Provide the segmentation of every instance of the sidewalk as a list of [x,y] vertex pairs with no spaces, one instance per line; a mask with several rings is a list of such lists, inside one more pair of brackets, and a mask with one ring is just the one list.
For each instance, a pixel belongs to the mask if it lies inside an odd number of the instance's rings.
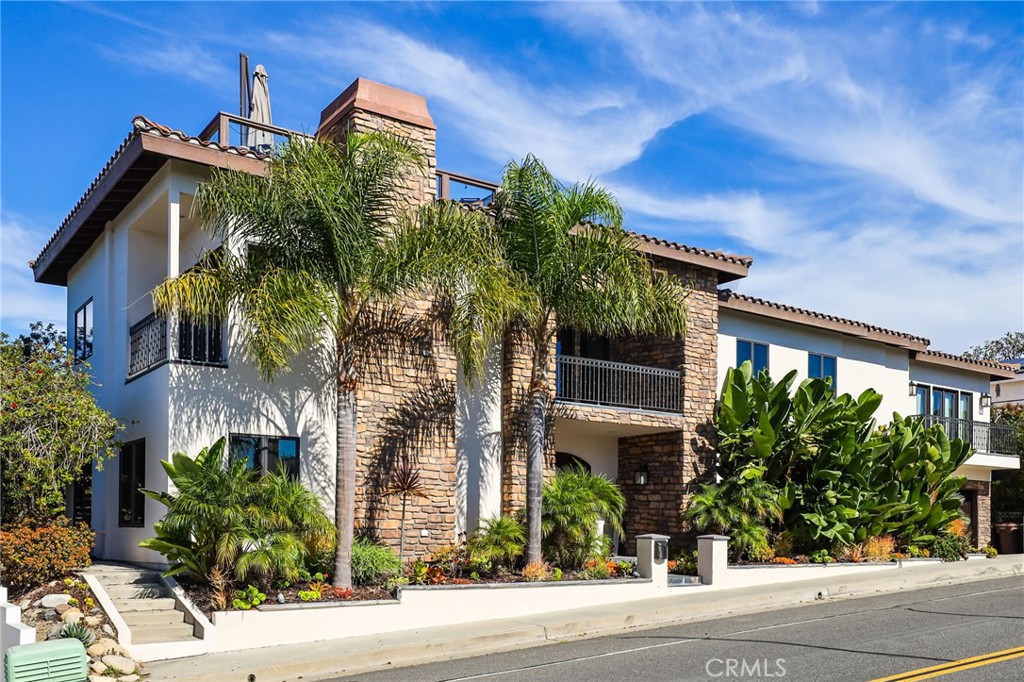
[[990,560],[932,564],[892,573],[819,577],[781,585],[720,589],[692,586],[666,588],[664,597],[600,607],[554,612],[529,618],[497,619],[481,623],[393,633],[209,655],[146,664],[150,682],[188,681],[195,682],[247,682],[253,674],[258,682],[307,681],[394,667],[408,666],[546,644],[565,639],[608,635],[630,629],[655,627],[687,621],[711,619],[788,607],[821,599],[847,598],[950,584],[1024,575],[1024,555],[1011,555]]

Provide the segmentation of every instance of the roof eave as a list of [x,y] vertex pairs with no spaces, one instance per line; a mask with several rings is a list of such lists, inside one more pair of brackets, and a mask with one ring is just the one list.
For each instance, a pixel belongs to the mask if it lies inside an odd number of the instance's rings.
[[1008,365],[1004,368],[991,365],[987,363],[979,363],[966,358],[931,352],[918,353],[914,360],[918,362],[977,373],[989,374],[990,380],[996,380],[1012,378],[1016,376],[1016,370]]
[[688,252],[657,243],[638,240],[637,248],[652,256],[660,257],[713,270],[719,273],[719,283],[725,283],[748,277],[750,264],[737,263],[701,254]]
[[793,310],[783,310],[732,296],[719,301],[720,307],[736,311],[829,331],[904,349],[909,351],[924,352],[927,348],[927,341],[899,336],[837,320],[826,320]]

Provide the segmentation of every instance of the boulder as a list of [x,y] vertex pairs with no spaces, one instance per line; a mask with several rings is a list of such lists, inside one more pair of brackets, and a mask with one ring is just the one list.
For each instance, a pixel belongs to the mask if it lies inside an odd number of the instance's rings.
[[46,636],[46,640],[50,640],[61,639],[63,632],[63,625],[53,625],[50,629]]
[[67,594],[52,594],[42,597],[36,604],[44,608],[53,609],[62,604],[67,605],[71,598],[71,595]]
[[58,615],[62,615],[66,612],[72,608],[69,604],[58,604],[55,609]]
[[106,638],[102,638],[87,648],[88,655],[92,657],[101,657],[110,654],[116,654],[124,649],[114,639]]
[[102,662],[120,675],[129,675],[135,672],[137,665],[135,661],[127,657],[116,655],[107,655],[102,657]]
[[85,626],[86,625],[94,628],[99,626],[101,622],[101,619],[95,616],[86,616],[84,619]]
[[118,681],[114,678],[102,675],[97,675],[93,674],[88,676],[88,682],[116,682]]
[[131,674],[133,675],[123,676],[118,678],[118,682],[137,682],[141,679],[139,675],[135,674]]
[[111,625],[107,624],[103,624],[101,628],[103,632],[112,638],[116,636],[115,632]]
[[107,670],[107,666],[98,660],[95,660],[90,663],[90,669],[95,673],[99,674],[103,673]]
[[58,615],[55,609],[48,609],[44,611],[42,616],[45,621],[51,621],[57,619]]
[[73,608],[64,612],[60,617],[63,622],[70,624],[80,622],[83,618],[82,612],[77,609]]

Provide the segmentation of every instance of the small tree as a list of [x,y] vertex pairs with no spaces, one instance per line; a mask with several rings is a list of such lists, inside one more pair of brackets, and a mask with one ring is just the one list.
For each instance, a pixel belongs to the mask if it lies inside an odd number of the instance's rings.
[[90,388],[93,384],[86,363],[76,363],[68,352],[66,335],[53,326],[37,322],[30,325],[30,333],[13,340],[7,334],[0,334],[0,389],[3,397],[0,406],[0,488],[2,492],[2,521],[6,523],[30,521],[35,525],[45,524],[65,512],[65,492],[92,459],[101,470],[105,456],[115,447],[115,436],[120,427],[117,421],[97,405]]
[[419,470],[414,468],[408,461],[394,467],[391,476],[391,483],[387,490],[387,495],[400,497],[401,503],[400,538],[399,558],[404,560],[404,551],[405,529],[408,498],[413,497],[425,498],[426,494],[421,478]]

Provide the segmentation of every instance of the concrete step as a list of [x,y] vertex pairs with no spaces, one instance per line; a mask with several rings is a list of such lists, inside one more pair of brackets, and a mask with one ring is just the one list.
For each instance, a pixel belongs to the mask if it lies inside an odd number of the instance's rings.
[[154,626],[180,624],[184,622],[184,612],[171,609],[169,610],[123,612],[121,614],[123,619],[130,628]]
[[122,615],[126,613],[144,611],[174,610],[175,600],[172,598],[154,598],[152,599],[133,599],[117,600],[114,605]]
[[158,571],[138,569],[124,569],[112,570],[106,569],[98,570],[88,569],[82,572],[87,573],[96,577],[99,582],[105,587],[119,585],[125,585],[143,583],[158,583],[160,574]]
[[116,602],[127,599],[153,599],[167,597],[171,596],[171,592],[164,585],[157,583],[138,583],[115,585],[108,584],[101,581],[110,597]]
[[174,625],[152,626],[136,628],[131,628],[132,644],[138,644],[164,642],[186,641],[194,638],[192,624],[181,623]]

